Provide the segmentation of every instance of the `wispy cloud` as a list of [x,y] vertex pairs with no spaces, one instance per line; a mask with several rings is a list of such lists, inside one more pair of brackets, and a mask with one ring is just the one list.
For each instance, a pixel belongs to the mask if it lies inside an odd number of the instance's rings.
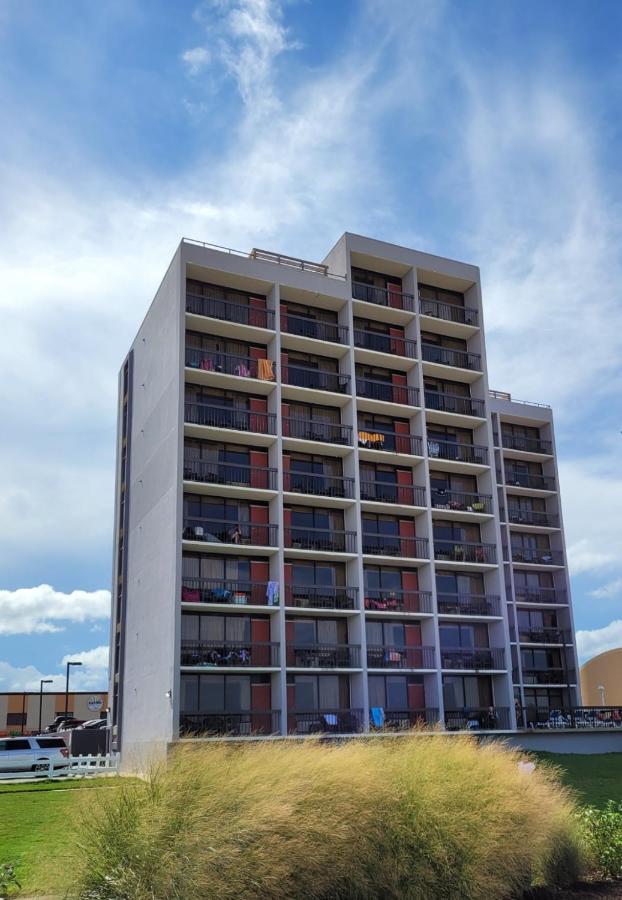
[[211,61],[211,54],[207,48],[198,46],[188,50],[182,53],[181,57],[187,68],[190,75],[195,76],[199,74]]
[[601,599],[610,599],[618,596],[622,596],[622,578],[618,578],[605,584],[598,588],[591,591],[591,596]]
[[591,630],[578,630],[576,634],[578,655],[581,663],[586,661],[599,654],[611,649],[622,648],[622,620],[615,620],[608,625],[602,628]]
[[[60,663],[61,668],[70,660],[82,662],[82,666],[73,670],[70,685],[73,690],[95,690],[104,691],[108,689],[108,649],[105,645],[86,651],[80,651],[66,656]],[[44,673],[34,666],[14,666],[0,659],[0,691],[30,691],[39,690],[41,679],[52,679],[52,684],[47,686],[47,690],[65,690],[65,670]]]
[[68,593],[56,591],[49,585],[44,584],[31,588],[22,588],[14,591],[0,590],[0,635],[10,635],[57,632],[61,630],[69,623],[83,623],[95,620],[106,620],[110,614],[110,591],[104,590],[90,592],[79,590]]

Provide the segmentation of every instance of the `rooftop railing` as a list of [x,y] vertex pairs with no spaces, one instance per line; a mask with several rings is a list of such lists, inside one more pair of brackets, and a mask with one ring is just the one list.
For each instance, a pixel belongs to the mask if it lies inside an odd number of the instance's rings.
[[349,340],[347,326],[313,319],[308,317],[282,312],[280,317],[282,333],[305,337],[340,344],[347,344]]
[[411,312],[415,312],[415,300],[414,295],[403,291],[377,287],[359,282],[353,282],[352,286],[353,298],[381,306],[399,309]]
[[443,669],[454,670],[503,670],[505,666],[505,654],[503,648],[464,648],[458,649],[441,647],[441,665]]
[[358,597],[358,587],[294,585],[296,584],[286,585],[285,592],[285,603],[286,607],[316,609],[352,610],[357,609]]
[[426,409],[439,411],[482,418],[485,417],[485,402],[476,398],[442,392],[432,391],[428,389],[424,391]]
[[312,419],[303,419],[295,417],[283,416],[283,436],[287,437],[348,446],[352,445],[352,427],[335,423],[318,422]]
[[282,366],[283,376],[282,384],[290,386],[295,386],[318,390],[327,391],[343,394],[348,393],[350,382],[350,375],[332,372],[319,369],[305,367],[292,364]]
[[184,458],[184,479],[201,483],[219,484],[233,486],[252,487],[262,489],[277,490],[277,469],[273,468],[243,465],[221,462],[210,462],[206,460],[191,458]]
[[291,471],[283,472],[283,490],[286,491],[307,494],[352,499],[354,495],[354,479],[350,477]]
[[250,711],[230,713],[226,712],[192,713],[181,711],[180,716],[180,737],[217,736],[243,737],[257,735],[270,735],[280,733],[280,710],[251,710]]
[[439,364],[476,371],[481,371],[482,366],[480,354],[443,347],[435,344],[429,344],[422,341],[422,359],[427,362]]
[[407,358],[415,359],[417,355],[416,350],[416,341],[393,335],[360,329],[354,329],[354,343],[355,347]]
[[184,421],[189,424],[220,428],[226,428],[241,431],[272,435],[276,434],[276,415],[271,413],[250,411],[250,410],[214,405],[204,402],[184,402]]
[[252,545],[270,547],[276,546],[278,528],[277,524],[269,524],[245,522],[236,522],[228,520],[217,520],[205,517],[191,517],[184,520],[183,539],[188,540],[200,541],[208,543],[217,543],[239,545]]
[[279,666],[279,644],[275,642],[229,641],[199,641],[181,640],[180,664],[184,667],[200,667],[215,668],[230,667],[271,668]]
[[379,588],[365,588],[365,610],[383,612],[418,613],[432,613],[432,594],[428,591],[391,590]]
[[444,593],[437,593],[437,604],[439,615],[488,616],[501,616],[500,597],[496,595],[484,595],[465,593]]
[[488,465],[488,448],[483,445],[478,445],[459,443],[453,441],[434,438],[428,438],[428,456],[433,459],[435,458],[459,462],[483,465]]
[[435,654],[434,647],[426,646],[416,646],[376,645],[367,643],[367,664],[369,668],[394,669],[418,669],[422,670],[435,669]]
[[189,313],[217,319],[233,323],[274,330],[274,311],[243,304],[239,304],[218,298],[195,294],[187,291],[186,298],[186,311]]
[[300,711],[293,710],[288,712],[288,734],[346,734],[359,733],[363,726],[363,715],[361,709],[330,709],[323,709]]
[[497,557],[495,544],[449,540],[434,538],[435,560],[489,564],[496,564]]
[[419,294],[419,310],[422,315],[438,318],[458,324],[465,324],[471,326],[477,327],[479,323],[478,311],[474,308],[465,307],[430,299],[423,298]]
[[285,528],[285,548],[312,550],[324,552],[356,553],[356,532],[340,530],[291,526]]
[[367,430],[363,429],[358,431],[358,443],[359,447],[364,448],[417,456],[422,456],[422,440],[420,436],[393,432]]
[[368,479],[365,475],[361,475],[360,486],[360,496],[361,500],[373,501],[422,507],[426,505],[426,493],[425,488],[412,485],[399,485],[395,482],[390,482]]
[[371,399],[403,405],[417,407],[419,403],[419,389],[410,386],[394,384],[390,381],[378,380],[356,375],[356,390],[357,396],[366,399]]
[[510,433],[502,431],[501,435],[503,448],[516,450],[526,452],[548,454],[552,454],[552,442],[535,438]]
[[360,668],[360,646],[352,644],[325,644],[321,643],[307,644],[297,644],[295,642],[287,645],[287,666],[294,668]]
[[238,580],[226,580],[207,578],[192,578],[184,577],[182,581],[181,600],[187,603],[214,603],[232,605],[268,605],[267,583]]
[[377,532],[370,532],[364,531],[362,536],[363,554],[420,559],[429,559],[428,538],[408,537],[401,537],[397,535],[390,535]]
[[490,514],[492,513],[492,496],[484,494],[467,492],[461,492],[448,489],[439,489],[431,488],[431,500],[433,508],[455,511],[461,511]]

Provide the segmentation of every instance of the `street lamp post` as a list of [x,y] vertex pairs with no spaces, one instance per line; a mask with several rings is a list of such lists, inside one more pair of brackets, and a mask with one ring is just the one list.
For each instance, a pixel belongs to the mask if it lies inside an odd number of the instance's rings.
[[598,685],[598,690],[600,694],[600,696],[601,706],[605,707],[605,687],[602,685]]
[[72,661],[68,661],[66,668],[66,680],[65,703],[65,708],[64,710],[65,716],[66,719],[68,715],[68,707],[69,685],[69,677],[70,667],[75,666],[81,666],[83,662]]
[[42,679],[40,682],[39,714],[38,727],[38,734],[42,733],[41,732],[42,724],[42,709],[43,689],[43,685],[49,683],[53,683],[53,679]]

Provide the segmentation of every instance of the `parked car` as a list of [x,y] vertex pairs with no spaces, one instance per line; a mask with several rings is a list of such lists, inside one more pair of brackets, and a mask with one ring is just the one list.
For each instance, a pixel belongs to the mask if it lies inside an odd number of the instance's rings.
[[67,768],[69,751],[62,737],[47,737],[43,736],[29,737],[25,737],[0,739],[0,773],[40,771],[48,771],[51,762],[55,770]]
[[98,719],[88,720],[77,726],[76,725],[77,729],[82,730],[82,729],[95,730],[103,729],[107,727],[107,719],[105,718],[103,719]]
[[51,724],[46,727],[43,732],[45,734],[56,733],[60,731],[69,730],[83,724],[83,720],[80,720],[73,717],[67,717],[64,715],[58,715]]

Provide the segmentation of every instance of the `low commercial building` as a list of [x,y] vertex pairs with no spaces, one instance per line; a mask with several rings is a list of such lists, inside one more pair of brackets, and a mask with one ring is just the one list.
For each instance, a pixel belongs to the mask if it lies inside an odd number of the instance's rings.
[[[65,692],[46,692],[41,694],[37,691],[0,693],[0,737],[15,734],[35,734],[53,722],[55,718],[65,712]],[[106,717],[108,705],[108,692],[74,691],[68,694],[68,714],[80,720],[89,720]]]

